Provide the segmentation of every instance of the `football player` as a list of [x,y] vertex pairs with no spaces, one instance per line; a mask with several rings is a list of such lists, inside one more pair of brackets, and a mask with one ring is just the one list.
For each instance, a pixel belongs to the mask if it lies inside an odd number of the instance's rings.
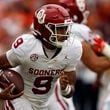
[[[87,5],[85,0],[59,0],[59,4],[65,8],[66,9],[67,9],[73,21],[77,23],[75,23],[73,24],[71,30],[71,37],[74,37],[78,39],[82,42],[83,52],[81,59],[82,62],[80,66],[82,66],[84,70],[90,71],[91,74],[91,70],[95,72],[95,74],[97,73],[101,73],[108,68],[107,66],[108,64],[106,63],[110,60],[105,57],[98,57],[94,52],[91,47],[92,44],[93,48],[94,46],[96,51],[101,53],[110,58],[110,47],[98,36],[93,33],[90,28],[85,25],[87,21],[88,16],[90,12],[87,9]],[[68,110],[72,110],[75,109],[72,100],[72,98],[68,99],[63,98],[63,100],[62,100],[62,96],[60,96],[60,91],[55,91],[55,93],[51,96],[55,98],[50,99],[54,101],[54,105],[55,103],[55,102],[58,98],[59,97],[61,101],[66,100],[65,101],[68,106]],[[81,67],[77,66],[77,74],[82,74],[80,70],[78,69]],[[55,88],[59,88],[58,85],[57,83]],[[56,107],[56,105],[54,106],[53,104],[52,108]],[[58,90],[60,89],[56,89]]]
[[[49,4],[43,6],[36,10],[34,15],[33,30],[31,33],[25,34],[22,35],[17,38],[12,45],[12,48],[4,54],[0,55],[0,67],[1,69],[5,69],[14,67],[18,67],[16,71],[21,74],[24,80],[24,94],[22,95],[22,92],[20,94],[16,95],[12,94],[11,92],[14,85],[15,84],[12,84],[7,88],[1,91],[0,95],[0,99],[6,100],[4,104],[5,108],[5,110],[57,110],[52,108],[49,105],[49,99],[53,91],[55,83],[58,80],[60,84],[61,93],[64,97],[68,98],[72,96],[74,91],[74,86],[76,77],[75,70],[77,63],[80,59],[82,54],[82,46],[80,42],[76,39],[70,39],[70,32],[71,24],[73,23],[70,17],[68,12],[64,8],[59,5],[53,4]],[[109,67],[110,66],[110,62],[105,62],[107,63]],[[20,97],[19,97],[21,94],[22,96]]]

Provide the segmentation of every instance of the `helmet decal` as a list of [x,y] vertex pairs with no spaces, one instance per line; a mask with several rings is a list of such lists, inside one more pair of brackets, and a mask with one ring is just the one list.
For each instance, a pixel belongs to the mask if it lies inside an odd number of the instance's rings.
[[39,23],[42,24],[44,23],[46,14],[45,15],[45,11],[46,10],[42,9],[37,13],[35,13],[37,17]]
[[76,0],[76,3],[80,11],[82,12],[86,10],[86,5],[85,0]]

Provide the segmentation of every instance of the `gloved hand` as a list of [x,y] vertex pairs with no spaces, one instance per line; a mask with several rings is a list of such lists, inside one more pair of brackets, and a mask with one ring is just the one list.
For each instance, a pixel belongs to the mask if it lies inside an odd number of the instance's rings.
[[106,56],[106,57],[110,59],[110,46],[103,40],[104,39],[99,36],[101,35],[95,35],[94,38],[94,42],[92,47],[95,52],[97,53],[101,53]]
[[99,35],[95,35],[93,39],[94,41],[93,45],[92,46],[93,50],[97,53],[102,53],[103,50],[105,46],[105,42]]

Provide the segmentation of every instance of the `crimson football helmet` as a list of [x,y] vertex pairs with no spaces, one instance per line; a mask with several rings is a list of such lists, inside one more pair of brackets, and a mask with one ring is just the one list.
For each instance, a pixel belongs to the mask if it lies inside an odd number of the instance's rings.
[[89,11],[87,5],[86,0],[59,0],[59,4],[68,10],[69,13],[74,22],[80,23],[84,23],[84,25],[87,21],[87,17],[88,18],[90,12]]
[[34,33],[37,33],[40,37],[40,39],[45,41],[52,45],[56,46],[57,47],[62,47],[63,42],[69,37],[69,34],[70,30],[69,32],[72,23],[72,19],[70,19],[70,16],[67,10],[65,10],[62,6],[55,4],[48,4],[43,6],[37,10],[35,12],[34,16],[34,20],[33,25]]

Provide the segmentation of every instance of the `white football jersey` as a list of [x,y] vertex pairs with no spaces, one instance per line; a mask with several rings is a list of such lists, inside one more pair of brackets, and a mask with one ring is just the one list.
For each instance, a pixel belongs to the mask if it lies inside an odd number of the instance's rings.
[[94,35],[91,29],[87,26],[83,24],[74,23],[72,26],[71,31],[72,35],[71,33],[71,37],[74,37],[80,40],[81,41],[85,40],[86,41],[90,43],[91,44],[93,44],[94,41],[93,38]]
[[[83,24],[74,23],[72,26],[71,32],[71,34],[72,32],[71,37],[75,38],[74,37],[81,41],[86,41],[90,44],[93,44],[94,42],[93,37],[94,39],[94,34],[91,29],[87,26]],[[78,73],[77,76],[78,78],[82,80],[82,81],[86,83],[90,83],[90,84],[95,82],[97,75],[83,64],[82,60],[80,63],[79,61],[76,71]]]
[[82,47],[81,43],[77,40],[73,39],[75,40],[73,42],[67,41],[65,41],[63,46],[61,50],[55,57],[51,59],[46,56],[41,42],[37,39],[31,34],[24,34],[16,39],[12,46],[12,49],[7,52],[7,57],[9,61],[12,66],[16,66],[19,65],[19,68],[18,66],[17,70],[22,76],[24,80],[25,86],[24,94],[32,104],[34,106],[38,107],[45,106],[45,102],[48,102],[49,97],[53,91],[54,87],[54,85],[58,77],[61,73],[62,70],[67,71],[73,71],[77,63],[80,59],[82,54]]

